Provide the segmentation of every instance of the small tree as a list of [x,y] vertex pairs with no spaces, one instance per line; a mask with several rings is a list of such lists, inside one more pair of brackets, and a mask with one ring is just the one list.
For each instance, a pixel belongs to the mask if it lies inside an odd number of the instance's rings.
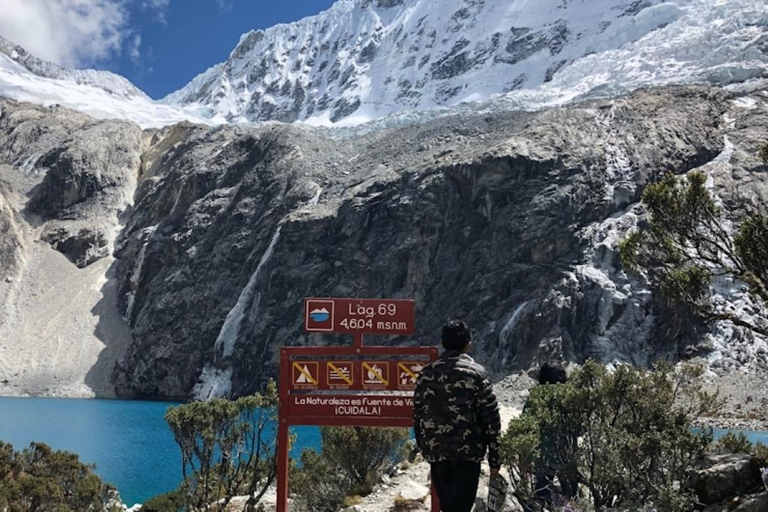
[[322,453],[324,458],[344,473],[352,485],[350,493],[364,495],[369,494],[384,472],[388,470],[403,459],[403,447],[409,436],[407,429],[399,428],[337,427],[321,427]]
[[270,382],[264,394],[258,394],[233,401],[217,399],[169,408],[165,418],[182,453],[182,470],[184,479],[182,490],[185,500],[185,508],[197,510],[223,510],[235,495],[242,493],[250,496],[245,508],[252,511],[276,477],[276,464],[274,446],[277,404],[277,390],[274,382]]
[[[702,370],[687,369],[678,373],[668,364],[658,365],[653,371],[622,366],[612,373],[590,360],[566,384],[542,386],[533,389],[522,418],[512,421],[502,441],[502,453],[512,481],[515,498],[531,510],[543,510],[545,504],[536,500],[534,489],[534,474],[548,474],[550,478],[576,482],[588,490],[596,511],[654,503],[660,510],[675,511],[689,510],[693,497],[681,491],[695,462],[705,453],[711,441],[711,434],[692,432],[692,419],[715,406],[715,397],[705,393],[694,383]],[[686,398],[684,407],[675,404]]]
[[758,302],[768,305],[768,217],[754,211],[745,218],[737,234],[732,237],[722,210],[712,198],[706,188],[706,176],[700,172],[692,172],[684,180],[670,174],[660,182],[648,186],[643,195],[642,200],[650,215],[650,221],[647,227],[629,235],[620,245],[620,253],[623,264],[630,271],[642,273],[670,304],[684,304],[704,320],[730,320],[736,325],[764,335],[768,335],[768,324],[715,309],[711,299],[710,286],[714,277],[725,277],[737,280],[748,285],[751,296]]
[[184,504],[184,496],[181,490],[178,489],[152,498],[142,505],[141,512],[179,512],[183,510]]
[[319,512],[336,512],[341,508],[351,484],[346,474],[342,473],[319,453],[309,448],[302,451],[299,467],[294,467],[291,476],[291,490],[299,504],[298,510],[309,510]]
[[764,144],[763,144],[759,150],[759,156],[761,160],[764,165],[768,165],[768,142]]

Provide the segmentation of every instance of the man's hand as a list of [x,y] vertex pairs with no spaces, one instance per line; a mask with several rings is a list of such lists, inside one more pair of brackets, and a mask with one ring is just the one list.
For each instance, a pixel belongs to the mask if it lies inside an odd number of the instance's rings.
[[490,471],[490,475],[491,477],[495,477],[499,475],[500,468],[491,468]]

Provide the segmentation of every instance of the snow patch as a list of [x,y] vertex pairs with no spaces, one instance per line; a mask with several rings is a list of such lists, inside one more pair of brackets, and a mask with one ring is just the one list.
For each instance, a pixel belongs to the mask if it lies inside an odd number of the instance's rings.
[[198,383],[194,386],[192,394],[195,400],[209,400],[213,398],[226,397],[231,393],[232,387],[232,369],[230,368],[223,370],[216,368],[209,364],[204,367]]
[[744,97],[733,100],[733,103],[736,107],[747,110],[753,110],[759,107],[756,100],[748,97]]
[[215,350],[219,352],[225,357],[229,357],[233,354],[235,345],[240,332],[240,327],[247,309],[253,305],[256,292],[256,286],[262,269],[269,260],[279,239],[282,226],[278,225],[273,235],[267,248],[263,254],[255,270],[251,276],[248,283],[242,291],[236,304],[228,314],[217,338],[215,344]]

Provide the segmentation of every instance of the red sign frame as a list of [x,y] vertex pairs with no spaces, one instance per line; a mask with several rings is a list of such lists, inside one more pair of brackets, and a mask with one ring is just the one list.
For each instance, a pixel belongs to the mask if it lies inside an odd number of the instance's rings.
[[[437,347],[362,347],[362,335],[358,335],[353,347],[282,347],[280,355],[278,449],[277,512],[286,512],[288,495],[288,451],[289,427],[293,425],[395,427],[413,427],[413,390],[400,386],[399,365],[424,365],[438,358]],[[374,363],[383,379],[383,368],[387,368],[387,382],[383,389],[365,389],[363,369],[371,370]],[[440,512],[439,501],[433,486],[431,493],[431,512]],[[348,389],[339,389],[329,381],[332,374],[348,384]],[[335,363],[343,364],[349,372],[343,371]],[[341,379],[340,374],[346,375],[346,379]]]
[[[400,384],[399,373],[395,373],[401,364],[424,366],[438,357],[437,347],[373,347],[285,347],[281,349],[280,366],[280,419],[292,425],[350,426],[412,426],[412,389],[405,388]],[[345,389],[338,389],[337,385],[330,383],[334,363],[347,364],[351,370]],[[378,408],[378,410],[360,411],[339,411],[338,407]],[[373,367],[378,368],[380,377],[366,375]],[[366,384],[366,378],[374,381],[380,378],[388,381],[377,384]]]

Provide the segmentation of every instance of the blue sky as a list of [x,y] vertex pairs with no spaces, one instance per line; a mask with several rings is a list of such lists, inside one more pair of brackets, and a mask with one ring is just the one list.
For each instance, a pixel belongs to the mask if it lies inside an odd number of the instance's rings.
[[253,29],[267,28],[276,24],[294,21],[323,11],[333,4],[333,0],[0,0],[0,34],[20,45],[39,57],[67,67],[92,67],[114,71],[128,78],[153,98],[160,98],[178,89],[209,67],[226,59],[243,33]]
[[117,72],[127,77],[153,98],[161,97],[182,87],[192,78],[214,64],[224,61],[237,43],[241,34],[253,29],[266,28],[282,22],[291,22],[327,9],[332,4],[333,0],[246,0],[232,1],[222,5],[218,0],[172,0],[160,19],[156,13],[143,12],[138,1],[133,4],[131,14],[141,38],[140,55],[138,59],[131,59],[130,48],[112,63]]

